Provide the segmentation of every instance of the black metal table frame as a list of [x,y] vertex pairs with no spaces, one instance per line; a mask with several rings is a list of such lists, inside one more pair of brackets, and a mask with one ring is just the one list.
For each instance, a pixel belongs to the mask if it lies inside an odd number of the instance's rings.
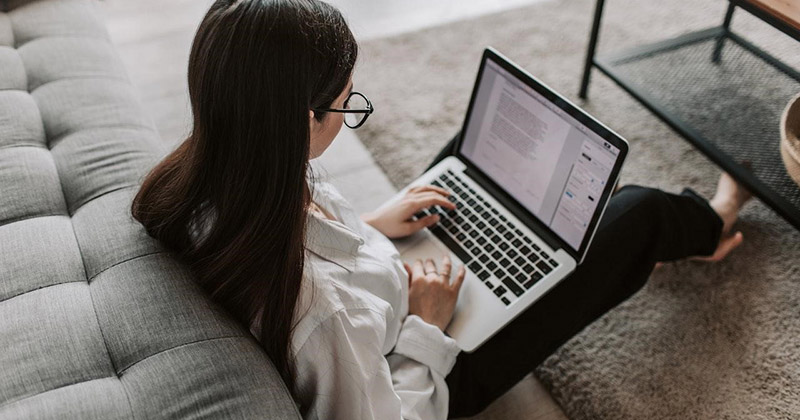
[[588,88],[592,66],[597,68],[647,108],[690,142],[712,161],[731,175],[796,228],[800,230],[800,211],[756,177],[745,167],[720,150],[695,129],[660,105],[658,101],[645,92],[638,89],[614,70],[612,63],[645,55],[675,49],[695,43],[715,38],[717,42],[711,59],[715,62],[719,61],[721,51],[725,41],[730,40],[759,57],[793,79],[800,81],[800,72],[782,62],[731,31],[730,26],[734,11],[738,6],[800,42],[800,32],[768,13],[744,0],[730,0],[722,25],[699,31],[661,42],[598,58],[596,52],[600,26],[605,0],[597,0],[579,95],[583,99],[587,98]]

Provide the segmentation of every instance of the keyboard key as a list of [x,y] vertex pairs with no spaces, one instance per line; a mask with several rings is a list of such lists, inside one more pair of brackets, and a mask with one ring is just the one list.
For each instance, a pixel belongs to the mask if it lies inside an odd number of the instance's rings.
[[508,271],[511,275],[515,275],[519,272],[519,268],[515,266],[510,266],[509,268],[508,266]]
[[499,233],[504,233],[508,230],[502,225],[498,225],[497,228],[496,228]]
[[540,280],[543,276],[540,272],[536,271],[528,281],[523,284],[523,285],[526,289],[530,289],[534,284]]
[[524,237],[525,235],[521,230],[517,229],[515,229],[515,233],[520,237]]
[[543,251],[539,254],[545,259],[549,259],[551,257],[544,251]]
[[481,254],[479,258],[479,259],[482,263],[486,263],[489,259],[489,257],[485,254]]
[[512,242],[512,244],[515,248],[519,248],[522,244],[522,242],[519,238],[515,238]]
[[517,256],[518,254],[516,250],[512,248],[507,251],[507,255],[511,258],[513,258]]
[[464,221],[464,220],[461,216],[457,216],[453,219],[454,223],[461,225]]
[[493,261],[491,261],[487,264],[487,268],[492,271],[493,271],[497,268],[497,264]]
[[460,233],[456,235],[456,239],[463,242],[466,238],[466,235],[464,233]]
[[540,251],[542,249],[536,244],[532,244],[533,249],[536,251]]
[[524,242],[528,244],[532,244],[532,241],[529,237],[525,236],[524,235],[523,240]]
[[522,269],[525,273],[530,274],[535,271],[535,268],[530,264],[525,264],[522,268]]
[[520,248],[520,253],[523,255],[528,256],[528,255],[531,251],[530,247],[524,246]]
[[487,252],[491,252],[496,248],[491,243],[487,243],[484,248]]
[[484,208],[479,204],[478,204],[474,206],[474,210],[480,214],[484,211]]
[[430,231],[453,252],[462,262],[466,264],[470,262],[471,258],[467,251],[463,248],[444,231],[444,230],[437,226]]
[[506,239],[510,240],[515,237],[514,236],[513,232],[509,231],[503,235]]
[[474,261],[468,265],[468,267],[471,271],[476,273],[480,271],[481,269],[481,265],[476,261]]
[[475,241],[480,245],[484,245],[487,241],[485,237],[481,236]]
[[473,214],[469,216],[469,220],[474,223],[475,223],[480,219],[475,215]]
[[515,280],[516,280],[518,284],[523,284],[527,279],[528,281],[528,276],[524,273],[521,272],[515,276]]
[[466,240],[468,241],[464,242],[464,247],[467,249],[471,248],[475,245],[474,244],[471,240]]
[[488,271],[484,270],[479,273],[478,272],[478,276],[481,280],[485,280],[491,276],[491,275]]
[[494,291],[494,292],[498,297],[504,294],[507,290],[502,286],[498,286]]
[[526,260],[521,256],[518,256],[514,261],[515,263],[521,267],[524,265]]
[[501,237],[497,235],[493,235],[491,239],[495,244],[499,244],[502,242],[502,238]]
[[493,258],[493,259],[497,260],[502,257],[502,255],[499,251],[495,251],[491,254]]
[[480,235],[479,231],[473,229],[469,231],[469,235],[471,238],[475,238],[479,236]]
[[509,248],[509,244],[507,242],[503,242],[499,244],[499,248],[504,251],[508,249]]
[[471,250],[472,254],[476,256],[484,254],[481,248],[477,246],[473,246]]
[[493,290],[494,289],[494,285],[489,281],[485,281],[484,285],[485,284],[490,290]]
[[479,221],[476,225],[477,229],[482,230],[486,227],[486,225],[483,221]]
[[484,219],[489,220],[491,219],[491,213],[490,215],[489,211],[484,211],[482,214],[482,217],[483,215]]
[[505,297],[501,297],[501,301],[506,305],[509,305],[510,303],[510,301],[504,296]]
[[501,221],[506,222],[507,220],[507,218],[506,218],[502,215],[497,216],[499,217]]
[[504,267],[508,267],[510,265],[510,261],[508,259],[504,258],[498,262],[500,266]]
[[476,203],[476,202],[473,198],[469,198],[467,201],[467,204],[473,208]]
[[524,290],[513,280],[509,278],[505,278],[501,282],[516,296],[521,296],[524,292]]
[[545,274],[549,274],[552,270],[550,266],[549,266],[544,260],[540,261],[535,265]]
[[549,261],[550,265],[554,267],[554,268],[559,266],[557,265],[559,265],[557,261],[553,259],[550,259]]

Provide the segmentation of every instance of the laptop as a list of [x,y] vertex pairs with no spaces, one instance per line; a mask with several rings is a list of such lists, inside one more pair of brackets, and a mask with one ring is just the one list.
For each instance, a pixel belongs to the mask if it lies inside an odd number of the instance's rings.
[[389,200],[388,205],[404,196],[410,187],[431,184],[447,189],[457,208],[451,211],[437,206],[422,211],[415,217],[423,217],[434,212],[442,215],[438,223],[411,236],[394,241],[404,261],[432,258],[438,263],[448,253],[454,262],[453,274],[460,263],[466,265],[467,271],[452,320],[446,330],[464,352],[472,352],[576,269],[584,258],[617,180],[629,147],[625,140],[493,49],[488,47],[484,52],[455,154],[444,159]]

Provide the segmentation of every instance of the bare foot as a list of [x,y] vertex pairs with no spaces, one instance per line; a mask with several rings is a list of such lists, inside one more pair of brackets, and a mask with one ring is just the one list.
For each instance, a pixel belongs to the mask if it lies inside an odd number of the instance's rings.
[[703,257],[693,257],[694,260],[715,262],[724,259],[731,251],[739,246],[743,241],[743,236],[741,232],[731,233],[732,228],[738,217],[739,212],[741,208],[753,195],[739,184],[727,173],[723,173],[718,182],[717,190],[713,198],[709,202],[710,206],[714,209],[723,221],[722,235],[719,244],[715,251],[711,256]]
[[718,182],[717,190],[713,198],[709,202],[710,206],[716,211],[723,221],[723,228],[722,230],[723,236],[729,233],[738,216],[740,209],[753,195],[739,184],[728,174],[723,172]]

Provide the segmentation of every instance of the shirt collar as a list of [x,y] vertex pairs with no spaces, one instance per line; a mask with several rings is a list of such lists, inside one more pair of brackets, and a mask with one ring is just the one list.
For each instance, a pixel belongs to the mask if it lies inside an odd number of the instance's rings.
[[323,218],[319,216],[309,213],[307,218],[306,231],[306,248],[310,251],[317,255],[342,267],[351,272],[355,270],[358,248],[365,242],[362,238],[346,226],[339,222]]

